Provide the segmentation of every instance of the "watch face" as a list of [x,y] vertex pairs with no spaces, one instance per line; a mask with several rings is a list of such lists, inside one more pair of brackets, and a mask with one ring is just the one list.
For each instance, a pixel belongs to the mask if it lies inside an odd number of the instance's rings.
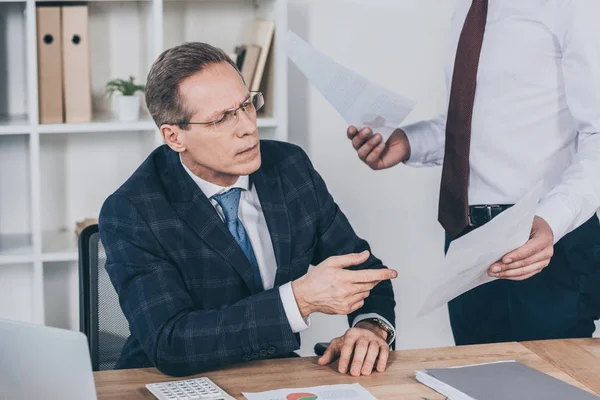
[[377,319],[375,319],[374,322],[381,328],[387,332],[387,337],[386,339],[388,342],[392,334],[392,330],[391,329],[386,323],[381,320]]
[[386,323],[378,319],[376,321],[379,326],[383,329],[389,332],[390,330]]

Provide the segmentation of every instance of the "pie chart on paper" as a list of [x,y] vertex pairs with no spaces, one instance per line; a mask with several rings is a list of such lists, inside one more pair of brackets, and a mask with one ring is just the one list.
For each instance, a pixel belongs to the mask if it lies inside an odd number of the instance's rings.
[[318,396],[315,395],[310,393],[293,393],[288,395],[287,394],[286,400],[318,400]]

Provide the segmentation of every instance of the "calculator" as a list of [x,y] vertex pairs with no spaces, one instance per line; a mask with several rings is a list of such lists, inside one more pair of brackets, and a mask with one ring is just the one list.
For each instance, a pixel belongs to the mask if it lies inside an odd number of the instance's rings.
[[203,377],[184,380],[147,384],[146,387],[157,399],[162,400],[236,400],[224,391],[208,378]]

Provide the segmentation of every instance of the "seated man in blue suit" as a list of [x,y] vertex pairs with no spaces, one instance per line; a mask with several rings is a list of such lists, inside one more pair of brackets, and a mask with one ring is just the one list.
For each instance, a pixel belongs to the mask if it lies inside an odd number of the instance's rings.
[[304,152],[293,144],[259,139],[256,112],[265,102],[261,93],[249,91],[235,65],[224,52],[204,43],[187,43],[167,50],[154,62],[147,80],[146,103],[166,143],[154,151],[122,186],[105,201],[100,214],[99,229],[107,255],[107,269],[131,331],[116,368],[154,367],[171,376],[185,376],[245,361],[292,356],[299,347],[299,333],[309,327],[311,313],[347,315],[352,328],[334,340],[318,363],[325,366],[339,357],[338,371],[356,376],[386,369],[390,345],[394,339],[395,303],[391,281],[398,273],[383,266],[370,252],[368,243],[358,238]]

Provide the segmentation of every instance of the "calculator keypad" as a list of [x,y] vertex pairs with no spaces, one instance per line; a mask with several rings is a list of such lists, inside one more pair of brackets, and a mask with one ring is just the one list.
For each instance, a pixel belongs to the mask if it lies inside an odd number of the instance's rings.
[[228,400],[233,398],[227,394],[215,384],[207,378],[196,378],[186,380],[149,384],[145,386],[160,400]]

